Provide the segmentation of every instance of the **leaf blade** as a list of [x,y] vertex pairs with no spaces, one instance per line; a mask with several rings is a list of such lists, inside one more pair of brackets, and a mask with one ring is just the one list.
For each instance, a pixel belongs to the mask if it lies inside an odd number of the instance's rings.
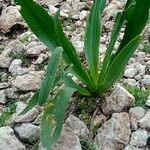
[[106,0],[94,0],[93,4],[89,18],[86,29],[85,39],[84,48],[85,53],[89,69],[94,80],[94,81],[97,80],[98,76],[99,62],[99,46],[100,40],[101,28],[101,24],[100,17],[103,10],[106,4]]
[[47,100],[50,92],[52,90],[53,86],[56,76],[57,70],[62,54],[63,49],[60,47],[59,47],[55,49],[48,64],[46,76],[41,86],[40,92],[39,93],[39,97],[38,99],[39,105],[43,105]]

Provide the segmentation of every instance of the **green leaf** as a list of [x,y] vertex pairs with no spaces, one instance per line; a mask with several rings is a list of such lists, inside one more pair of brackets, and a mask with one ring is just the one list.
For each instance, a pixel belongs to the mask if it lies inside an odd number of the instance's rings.
[[57,70],[62,54],[63,49],[60,47],[59,47],[55,49],[52,55],[48,64],[47,69],[46,76],[43,82],[39,93],[39,97],[38,99],[39,105],[43,105],[46,101],[47,103],[47,101],[49,94],[53,87],[56,76]]
[[63,126],[63,122],[64,120],[65,114],[68,104],[69,100],[72,95],[76,90],[69,87],[65,87],[59,91],[55,97],[51,102],[50,104],[45,107],[44,112],[42,119],[41,128],[41,142],[42,146],[46,148],[48,150],[52,150],[53,145],[55,144],[59,137]]
[[63,126],[63,122],[65,117],[65,113],[68,106],[68,103],[70,98],[76,90],[77,89],[75,89],[65,86],[64,88],[60,90],[56,96],[53,101],[55,103],[53,103],[55,107],[54,110],[54,114],[56,121],[57,125],[55,129],[53,137],[55,143],[59,137]]
[[54,105],[50,103],[50,104],[47,105],[44,109],[44,113],[42,117],[41,126],[40,139],[42,146],[48,150],[52,150],[52,147],[54,143],[53,138],[53,134],[56,126],[56,122],[55,117],[53,114],[54,109]]
[[73,66],[73,69],[76,74],[80,80],[91,88],[93,88],[93,83],[91,84],[92,79],[91,78],[87,73],[82,64],[79,58],[73,45],[66,37],[63,31],[63,29],[61,25],[61,20],[59,19],[60,17],[60,11],[57,11],[56,15],[55,16],[55,24],[57,31],[57,36],[59,37],[59,41],[60,41],[62,47],[63,47],[66,58],[67,56],[67,60],[69,60],[70,64],[74,65]]
[[108,46],[105,56],[103,63],[103,64],[100,75],[99,79],[99,83],[101,83],[103,81],[104,77],[104,76],[106,73],[108,66],[110,62],[111,55],[114,48],[114,46],[117,40],[119,33],[124,22],[124,20],[122,16],[122,14],[120,11],[117,15],[115,22],[116,22],[115,25],[114,30],[112,32],[111,36],[111,40]]
[[[145,1],[139,0],[133,0],[133,2],[137,2],[136,3],[134,7],[134,10],[133,10],[129,20],[128,21],[128,22],[125,29],[125,33],[123,39],[121,43],[118,51],[117,54],[119,54],[119,53],[123,48],[124,47],[133,39],[142,32],[147,22],[149,14],[150,4],[150,0],[143,0]],[[129,3],[131,3],[130,1]]]
[[85,88],[84,88],[80,86],[75,82],[73,81],[71,77],[70,77],[65,74],[63,77],[64,82],[66,86],[76,89],[77,91],[83,95],[87,96],[91,96],[91,95],[90,91]]
[[37,37],[52,51],[57,47],[61,45],[59,44],[55,28],[54,20],[55,21],[54,17],[50,16],[43,8],[32,0],[15,0],[16,4],[20,5],[21,7],[20,12],[27,23],[28,25]]
[[89,18],[86,29],[85,41],[84,46],[85,53],[87,61],[89,68],[90,71],[93,78],[96,83],[98,78],[99,62],[99,47],[101,31],[101,15],[104,8],[106,4],[106,0],[94,0],[93,4]]
[[102,84],[99,87],[98,92],[101,93],[105,92],[107,90],[119,79],[123,72],[129,60],[132,56],[137,47],[141,41],[142,38],[140,34],[139,36],[138,36],[130,42],[127,46],[123,48],[120,52],[115,58],[109,67],[105,77]]
[[29,111],[35,106],[39,103],[38,102],[39,92],[36,92],[29,101],[27,107],[18,115],[23,115],[27,113]]

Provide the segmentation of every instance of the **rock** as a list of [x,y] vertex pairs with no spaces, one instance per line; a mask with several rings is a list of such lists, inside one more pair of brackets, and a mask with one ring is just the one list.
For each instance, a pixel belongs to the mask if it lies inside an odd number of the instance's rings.
[[147,131],[143,130],[138,130],[134,132],[133,132],[131,136],[130,145],[131,145],[141,148],[141,147],[145,147],[147,142],[148,136],[148,135]]
[[125,149],[122,150],[146,150],[144,149],[135,147],[131,145],[127,145],[125,148]]
[[6,104],[7,102],[6,95],[5,94],[5,90],[0,90],[0,103],[2,104]]
[[[53,150],[82,150],[79,138],[78,137],[73,131],[71,128],[63,127],[63,129],[61,135],[59,139],[56,143],[53,148]],[[41,146],[41,144],[40,142],[39,150],[46,150],[45,148]]]
[[150,75],[144,75],[142,82],[142,83],[146,85],[150,85]]
[[5,89],[5,94],[7,98],[12,99],[17,99],[18,97],[19,96],[15,93],[16,91],[16,89],[14,88],[9,88]]
[[41,53],[37,59],[34,63],[35,64],[41,64],[49,58],[50,57],[46,54]]
[[135,108],[131,108],[129,111],[130,116],[131,116],[137,119],[138,120],[142,118],[145,114],[145,110],[141,107],[134,107]]
[[138,128],[138,120],[136,118],[132,117],[130,118],[131,124],[131,129],[132,131],[136,131]]
[[84,10],[82,10],[80,14],[79,18],[81,21],[85,20],[88,14],[88,11]]
[[36,72],[32,72],[32,74],[26,74],[21,76],[17,76],[16,79],[13,80],[12,83],[13,86],[22,91],[35,91],[40,88],[40,87],[42,80],[42,76],[41,72],[35,71]]
[[120,150],[122,149],[128,144],[131,132],[130,127],[130,119],[128,114],[126,113],[113,113],[111,119],[110,119],[102,125],[102,126],[98,131],[98,133],[95,139],[95,143],[98,150]]
[[19,59],[14,59],[16,60],[13,60],[9,68],[9,73],[10,71],[13,76],[18,75],[23,75],[29,73],[29,69],[25,68],[23,68],[21,67],[22,63],[23,62]]
[[28,45],[27,45],[26,49],[27,49],[26,53],[28,57],[37,57],[43,52],[47,51],[47,47],[42,44],[38,42],[32,42]]
[[67,127],[71,127],[69,128],[73,129],[74,133],[82,139],[87,139],[89,135],[89,131],[85,123],[78,118],[73,115],[68,115],[70,116],[66,119],[65,126]]
[[146,105],[150,107],[150,95],[149,95],[146,102]]
[[136,70],[133,68],[129,68],[125,70],[124,76],[128,78],[133,78],[136,74]]
[[135,79],[128,79],[130,78],[124,80],[125,85],[126,84],[132,86],[137,86],[138,84]]
[[27,105],[25,103],[21,102],[17,102],[16,105],[16,113],[12,115],[13,116],[9,119],[8,124],[11,124],[15,122],[16,123],[28,123],[34,121],[40,113],[40,109],[36,107],[33,108],[24,115],[19,115],[25,108]]
[[3,82],[1,83],[0,84],[0,89],[5,89],[9,87],[9,84],[7,82]]
[[62,131],[61,135],[59,139],[55,145],[53,149],[54,150],[82,150],[79,138],[78,137],[74,132],[72,129],[64,127]]
[[105,115],[109,115],[115,112],[120,112],[127,108],[134,106],[134,100],[135,98],[125,89],[118,84],[116,84],[112,91],[111,95],[106,98],[105,99],[104,103],[103,103],[101,108]]
[[137,65],[135,69],[139,75],[143,75],[141,76],[145,75],[146,67],[145,65],[137,64]]
[[10,56],[11,50],[6,50],[2,51],[2,53],[0,55],[0,68],[9,68],[10,64],[11,64],[12,58]]
[[150,129],[150,111],[148,111],[144,116],[143,118],[142,118],[138,121],[138,125],[143,129]]
[[7,8],[2,11],[2,15],[0,17],[0,29],[3,33],[7,33],[11,31],[11,29],[15,26],[23,26],[22,22],[22,18],[19,12],[17,7],[15,6],[8,6],[10,7],[5,7]]
[[25,150],[25,146],[16,138],[13,130],[8,126],[4,127],[1,127],[0,130],[0,150]]
[[11,51],[12,56],[13,55],[17,55],[20,54],[20,55],[24,53],[25,52],[24,49],[24,44],[19,40],[17,39],[12,41],[7,44],[6,49],[12,50]]
[[21,125],[17,127],[17,125],[14,129],[15,131],[19,136],[22,140],[30,142],[34,142],[40,139],[39,138],[40,132],[39,134],[40,130],[40,127],[32,124],[30,123],[25,123],[21,124]]

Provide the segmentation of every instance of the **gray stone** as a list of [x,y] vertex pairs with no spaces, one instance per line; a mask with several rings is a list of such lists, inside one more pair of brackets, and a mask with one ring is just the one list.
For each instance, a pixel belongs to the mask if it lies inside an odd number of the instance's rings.
[[131,116],[137,119],[138,120],[142,118],[145,114],[145,110],[141,107],[134,107],[135,108],[131,108],[129,111],[130,116]]
[[33,142],[39,140],[39,136],[40,132],[39,134],[40,130],[40,127],[32,124],[30,123],[24,123],[19,126],[16,126],[14,129],[17,134],[18,134],[21,139],[29,142]]
[[150,107],[150,95],[149,95],[146,102],[146,105]]
[[142,83],[146,85],[150,85],[150,75],[144,75],[142,82]]
[[8,126],[4,127],[1,127],[0,130],[0,150],[25,150],[25,147],[16,137],[13,130]]
[[145,75],[146,67],[145,65],[137,64],[135,69],[139,75],[143,75],[141,76]]
[[17,76],[16,79],[13,80],[12,83],[13,86],[22,91],[34,91],[40,88],[40,87],[42,80],[43,73],[42,72],[34,71],[36,72],[32,72],[32,74],[26,74],[21,76]]
[[25,114],[23,115],[19,115],[25,108],[27,105],[25,103],[21,102],[17,102],[16,105],[16,113],[12,115],[13,116],[9,119],[8,124],[11,124],[15,122],[18,123],[28,123],[34,121],[40,113],[40,109],[36,107],[33,108]]
[[6,97],[10,99],[14,99],[18,98],[18,95],[14,92],[16,92],[16,89],[14,88],[7,88],[6,90],[5,88],[5,93]]
[[11,50],[8,49],[8,50],[1,51],[3,52],[0,54],[0,68],[9,68],[10,64],[11,64],[12,58],[10,56]]
[[131,124],[131,129],[132,131],[136,131],[138,128],[138,120],[136,118],[131,116],[130,118]]
[[87,139],[89,135],[89,131],[85,123],[78,118],[73,115],[68,115],[70,116],[66,119],[65,126],[68,127],[72,128],[75,134],[81,138],[83,139]]
[[131,132],[130,127],[130,119],[128,114],[126,113],[113,113],[111,119],[110,119],[102,125],[102,126],[98,131],[98,133],[95,139],[95,143],[97,147],[97,150],[120,150],[122,149],[128,144]]
[[72,129],[64,127],[62,131],[61,135],[59,139],[55,145],[53,149],[54,150],[82,150],[79,138],[78,137],[74,132]]
[[9,84],[7,82],[3,82],[1,83],[0,84],[0,89],[4,89],[9,87]]
[[134,147],[133,145],[128,145],[122,150],[144,150],[146,149]]
[[120,112],[127,108],[134,106],[134,102],[135,98],[125,89],[118,84],[116,84],[112,91],[111,95],[105,98],[105,99],[104,103],[103,103],[101,108],[105,115],[109,115],[115,112]]
[[150,130],[150,111],[149,111],[144,115],[145,116],[138,121],[138,125],[142,128],[145,128]]
[[124,76],[128,78],[133,78],[136,74],[136,70],[134,68],[130,68],[125,70]]
[[13,76],[18,75],[23,75],[29,73],[29,69],[25,68],[23,68],[21,67],[22,63],[23,62],[19,59],[14,59],[16,60],[13,60],[9,68],[9,73],[10,71]]
[[131,136],[130,145],[131,145],[141,148],[141,147],[145,147],[147,142],[148,136],[148,135],[147,131],[143,130],[138,130],[134,132],[133,132]]
[[19,12],[17,7],[15,6],[8,6],[10,7],[5,7],[7,8],[2,11],[2,15],[0,17],[0,30],[4,33],[10,32],[11,28],[16,25],[20,25],[23,26],[22,22],[22,18]]
[[6,95],[5,94],[5,90],[0,90],[0,103],[3,104],[7,103]]
[[32,57],[37,57],[43,52],[47,51],[47,47],[40,43],[36,42],[32,42],[28,45],[27,46],[27,51],[26,52],[27,56]]

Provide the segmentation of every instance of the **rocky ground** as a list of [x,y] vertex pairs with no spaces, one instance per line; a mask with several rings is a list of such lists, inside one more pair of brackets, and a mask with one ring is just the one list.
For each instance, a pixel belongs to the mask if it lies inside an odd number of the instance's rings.
[[[62,134],[58,142],[54,147],[54,150],[95,150],[96,147],[99,150],[150,150],[150,75],[150,25],[148,24],[144,34],[144,38],[138,49],[129,62],[121,81],[113,87],[109,93],[103,98],[85,98],[78,96],[73,97],[65,121]],[[33,109],[23,116],[17,116],[26,106],[28,101],[35,91],[39,89],[46,69],[47,61],[51,56],[50,52],[35,36],[30,30],[22,18],[18,11],[18,7],[10,0],[0,0],[0,150],[29,150],[36,144],[39,139],[39,128],[41,108],[37,107]],[[79,54],[83,57],[83,47],[84,31],[87,17],[92,1],[88,0],[37,0],[48,11],[53,14],[57,11],[58,7],[62,9],[61,14],[65,31],[68,36],[72,41],[77,49]],[[100,54],[101,61],[103,60],[106,49],[114,22],[114,17],[118,11],[122,10],[124,4],[124,0],[111,0],[107,2],[107,6],[103,15],[103,31],[101,39]],[[115,47],[117,48],[123,35],[123,28]]]

